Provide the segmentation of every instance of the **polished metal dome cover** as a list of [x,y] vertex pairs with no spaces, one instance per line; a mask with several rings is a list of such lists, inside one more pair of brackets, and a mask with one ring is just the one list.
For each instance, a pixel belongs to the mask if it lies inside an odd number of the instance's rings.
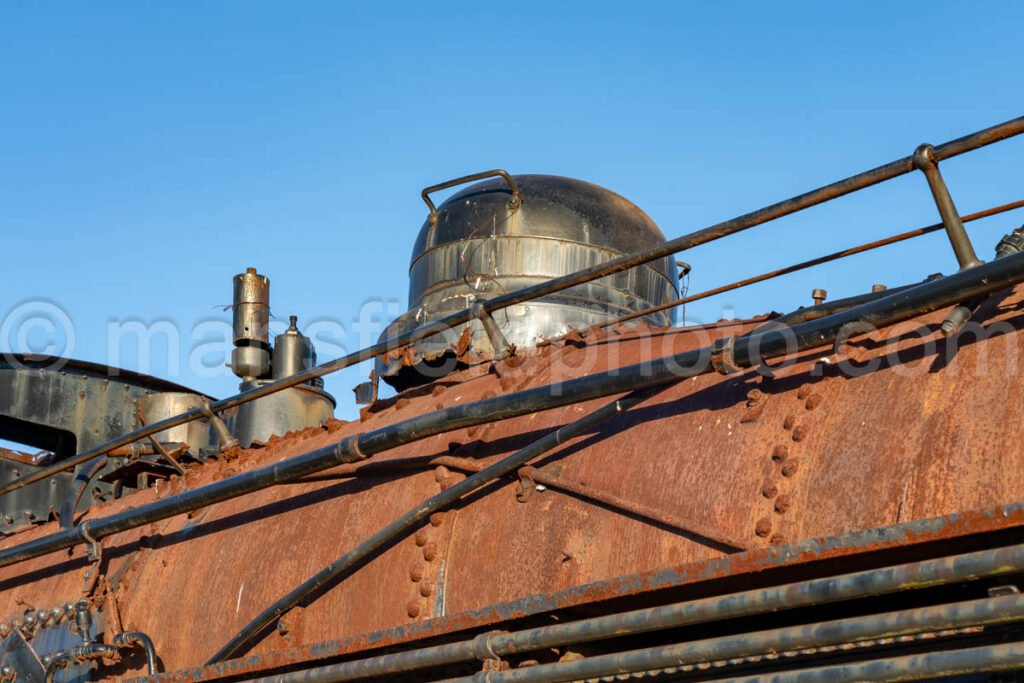
[[[471,305],[474,299],[490,297],[602,263],[619,256],[665,243],[664,234],[638,206],[610,190],[576,179],[546,175],[512,175],[515,192],[506,179],[497,178],[477,183],[445,200],[422,226],[414,246],[410,269],[409,310],[386,329],[383,338],[411,329]],[[533,346],[539,342],[677,298],[675,261],[666,258],[494,313],[493,317],[509,342],[519,348]],[[495,353],[479,321],[473,321],[471,344],[466,345],[465,325],[417,343],[412,351],[377,367],[386,379],[402,372],[401,368],[453,354],[489,358]],[[658,312],[641,319],[652,326],[665,326],[673,323],[669,312]]]

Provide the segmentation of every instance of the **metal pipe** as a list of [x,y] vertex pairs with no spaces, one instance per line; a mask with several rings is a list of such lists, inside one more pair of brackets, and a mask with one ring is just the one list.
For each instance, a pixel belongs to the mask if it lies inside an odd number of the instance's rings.
[[146,659],[148,675],[152,676],[157,673],[157,663],[154,644],[149,636],[141,632],[123,632],[113,637],[114,645],[120,648],[129,648],[137,644],[142,646],[144,650]]
[[66,667],[72,662],[76,663],[116,656],[118,651],[112,646],[99,643],[90,643],[73,647],[59,653],[50,660],[46,666],[45,673],[45,683],[51,683],[58,669]]
[[[713,355],[722,356],[725,350],[706,347],[463,405],[457,405],[421,415],[385,427],[347,437],[340,442],[286,460],[102,518],[86,521],[77,526],[0,551],[0,567],[9,565],[148,524],[347,463],[356,462],[392,448],[438,434],[627,392],[671,383],[712,371]],[[872,302],[830,316],[781,329],[759,329],[736,339],[728,346],[732,366],[749,367],[799,351],[831,344],[850,323],[862,322],[882,327],[951,305],[970,297],[991,293],[1024,281],[1024,251],[895,293]]]
[[[619,317],[611,321],[600,323],[595,328],[604,328],[639,318],[754,284],[850,256],[904,241],[944,229],[944,223],[941,222],[901,233],[822,256],[789,266],[737,281]],[[966,223],[1024,207],[1024,200],[1018,200],[964,216],[961,220]]]
[[887,658],[854,663],[775,673],[760,676],[743,678],[746,683],[806,683],[810,681],[828,681],[832,683],[851,681],[908,681],[949,677],[982,672],[1007,671],[1024,667],[1024,643],[1017,642],[1005,644]]
[[472,676],[450,679],[445,683],[552,683],[670,668],[687,669],[696,665],[738,658],[838,645],[925,632],[1013,622],[1024,620],[1024,596],[1014,595],[861,617],[740,634],[589,657],[573,661],[559,662],[497,672],[482,672]]
[[[494,297],[482,304],[490,312],[538,298],[635,267],[764,223],[906,174],[913,170],[913,157],[909,156],[721,223],[678,237],[657,247],[616,258],[599,265]],[[469,321],[473,316],[473,307],[468,307],[441,319],[288,377],[268,383],[209,404],[210,411],[217,413],[309,381],[397,349]],[[0,496],[71,468],[116,448],[200,418],[205,414],[201,408],[194,408],[176,416],[155,422],[64,460],[50,467],[33,472],[0,487]],[[965,153],[1024,132],[1024,116],[1000,124],[934,147],[933,156],[938,161]]]
[[776,586],[528,629],[512,633],[489,632],[467,640],[313,668],[260,680],[265,682],[294,683],[314,681],[343,681],[408,672],[420,669],[530,652],[611,638],[627,637],[650,632],[744,617],[787,609],[824,605],[846,600],[890,594],[895,592],[1006,575],[1024,570],[1024,545],[994,549]]
[[666,387],[654,387],[636,391],[603,406],[573,422],[555,430],[508,456],[455,484],[420,504],[387,525],[338,559],[270,605],[245,626],[211,657],[207,664],[223,661],[238,653],[257,635],[283,614],[317,591],[336,580],[369,555],[402,535],[435,512],[454,504],[464,496],[512,472],[525,463],[557,447],[566,441],[589,431],[596,426],[647,400]]

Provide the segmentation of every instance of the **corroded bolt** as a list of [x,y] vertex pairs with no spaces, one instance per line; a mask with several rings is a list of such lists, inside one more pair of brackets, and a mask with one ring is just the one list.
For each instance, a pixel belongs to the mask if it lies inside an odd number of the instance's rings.
[[775,501],[774,509],[777,514],[784,514],[791,508],[791,497],[787,494],[782,494]]
[[771,522],[767,517],[757,520],[755,527],[755,534],[760,537],[766,537],[770,534],[772,527]]
[[778,493],[778,487],[774,482],[768,481],[764,485],[761,491],[762,495],[766,498],[770,499],[775,497]]
[[419,585],[419,592],[421,596],[425,597],[429,597],[433,592],[433,586],[432,582],[428,580],[423,580]]
[[887,286],[883,284],[873,284],[871,290],[874,293],[878,293],[886,290]]
[[816,306],[823,303],[827,297],[827,290],[819,288],[815,288],[812,292],[812,298]]
[[789,447],[783,444],[781,444],[774,447],[773,451],[771,456],[773,461],[782,461],[787,459],[789,454]]
[[782,468],[781,472],[783,476],[787,477],[791,477],[797,472],[798,468],[798,461],[794,459],[788,461]]
[[432,542],[423,547],[423,556],[425,560],[429,562],[434,560],[437,556],[437,548],[436,543]]
[[807,399],[804,407],[808,410],[812,410],[819,406],[823,402],[823,397],[819,394],[811,394]]
[[421,529],[416,533],[414,538],[415,544],[419,547],[425,546],[428,540],[428,535],[425,529]]
[[754,388],[749,391],[746,396],[747,402],[748,407],[756,404],[761,401],[764,397],[764,393],[760,389]]
[[795,426],[796,422],[795,416],[791,415],[787,415],[784,419],[783,424],[783,428],[787,430],[791,429]]
[[410,618],[415,618],[419,616],[421,609],[419,602],[415,600],[408,602],[407,609],[407,613]]
[[808,433],[808,427],[801,425],[797,426],[793,429],[792,436],[793,441],[798,442],[803,440],[807,437]]
[[290,630],[289,624],[283,619],[279,619],[276,628],[279,634],[284,635],[288,634]]

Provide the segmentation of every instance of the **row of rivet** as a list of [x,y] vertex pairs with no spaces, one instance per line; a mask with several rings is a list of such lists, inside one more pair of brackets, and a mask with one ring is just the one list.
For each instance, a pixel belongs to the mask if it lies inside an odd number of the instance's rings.
[[[433,538],[436,534],[436,530],[442,525],[446,512],[436,512],[429,516],[429,524],[418,530],[412,538],[423,560],[414,562],[409,572],[411,583],[416,584],[418,596],[408,602],[406,612],[409,617],[415,619],[421,616],[429,605],[428,600],[435,592],[434,581],[427,576],[431,564],[438,558],[439,551],[437,543]],[[446,489],[464,477],[451,471],[442,465],[435,469],[434,478],[442,491]]]
[[[788,488],[788,483],[799,470],[800,460],[791,456],[791,448],[789,443],[780,443],[773,447],[771,454],[773,472],[762,486],[762,494],[764,498],[773,501],[773,512],[778,515],[784,515],[792,509],[792,499],[789,494],[781,491],[780,487]],[[789,413],[784,419],[781,427],[789,433],[789,439],[794,445],[805,441],[809,435],[809,427],[799,423],[797,416]],[[755,535],[764,538],[770,537],[771,544],[781,544],[785,538],[779,533],[772,535],[773,526],[772,519],[768,516],[759,518],[755,525]],[[811,385],[804,385],[796,392],[796,398],[804,403],[804,408],[808,411],[816,409],[823,400],[821,394],[813,393]],[[775,478],[776,473],[783,479]]]
[[49,610],[28,611],[22,618],[10,621],[0,622],[0,638],[4,638],[16,629],[20,629],[25,638],[30,638],[37,629],[63,622],[74,617],[75,613],[75,606],[71,603],[67,603],[62,607],[55,607]]

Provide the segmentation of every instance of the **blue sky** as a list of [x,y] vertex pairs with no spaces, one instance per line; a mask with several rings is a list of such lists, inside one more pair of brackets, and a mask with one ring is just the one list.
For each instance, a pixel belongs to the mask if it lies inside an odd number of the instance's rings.
[[[922,141],[938,143],[1016,116],[1024,110],[1020,42],[1024,5],[1017,3],[489,3],[11,2],[0,2],[0,227],[6,244],[0,317],[40,305],[59,307],[73,326],[73,356],[149,371],[221,397],[234,391],[237,381],[226,369],[196,371],[189,359],[205,333],[227,319],[232,275],[252,265],[271,277],[274,317],[339,322],[347,337],[320,346],[321,360],[355,348],[373,329],[406,306],[408,255],[426,212],[418,193],[426,185],[492,167],[579,177],[608,187],[635,201],[671,238],[910,153]],[[691,292],[937,220],[924,179],[917,175],[680,255],[694,265]],[[811,288],[824,287],[834,297],[864,292],[875,282],[897,284],[957,268],[944,236],[939,234],[703,302],[686,310],[690,321],[787,310],[809,302]],[[1013,140],[943,164],[943,172],[963,214],[1024,196],[1018,165],[1024,140]],[[111,350],[110,331],[132,322],[180,330],[177,354],[158,343],[147,360],[127,347]],[[1024,221],[1020,213],[977,223],[971,232],[984,259],[1000,235]],[[366,376],[365,366],[327,379],[343,418],[355,415],[349,388]],[[50,345],[44,327],[18,335],[10,324],[0,347]]]

